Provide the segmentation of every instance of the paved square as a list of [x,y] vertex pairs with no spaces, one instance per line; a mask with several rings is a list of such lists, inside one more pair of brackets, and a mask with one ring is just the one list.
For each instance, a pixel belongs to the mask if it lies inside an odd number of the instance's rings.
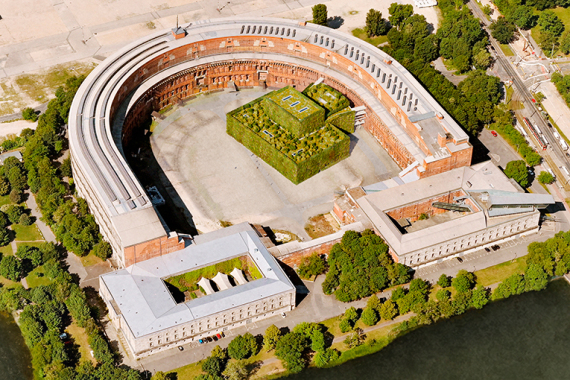
[[354,186],[371,184],[395,176],[401,170],[368,132],[361,129],[351,136],[351,156],[300,184],[295,185],[252,153],[226,133],[225,113],[262,95],[265,91],[255,89],[241,91],[237,93],[224,92],[199,98],[174,111],[156,127],[151,138],[152,150],[158,162],[182,201],[188,209],[198,230],[204,233],[219,228],[218,221],[260,223],[274,228],[288,230],[307,239],[304,226],[309,217],[331,211],[335,193]]

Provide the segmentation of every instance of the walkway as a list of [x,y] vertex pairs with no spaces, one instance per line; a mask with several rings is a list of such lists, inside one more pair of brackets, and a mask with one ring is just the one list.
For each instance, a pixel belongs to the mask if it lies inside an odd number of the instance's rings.
[[27,190],[25,192],[28,196],[27,200],[26,202],[31,211],[31,216],[35,217],[35,222],[43,236],[46,241],[57,243],[56,238],[50,227],[48,226],[40,219],[42,216],[37,205],[34,194]]

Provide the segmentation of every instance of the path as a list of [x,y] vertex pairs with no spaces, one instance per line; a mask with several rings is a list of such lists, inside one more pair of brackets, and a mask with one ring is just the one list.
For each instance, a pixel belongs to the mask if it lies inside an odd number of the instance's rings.
[[56,238],[50,227],[48,226],[40,219],[42,216],[37,205],[34,194],[27,190],[25,192],[28,196],[26,202],[27,205],[31,211],[31,216],[35,217],[35,222],[43,236],[46,241],[57,243]]

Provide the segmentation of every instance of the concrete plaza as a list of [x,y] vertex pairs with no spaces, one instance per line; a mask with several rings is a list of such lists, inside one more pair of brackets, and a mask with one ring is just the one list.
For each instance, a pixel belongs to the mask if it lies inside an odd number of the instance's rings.
[[304,229],[307,218],[331,211],[335,193],[360,185],[368,185],[393,177],[401,170],[373,137],[363,129],[358,129],[351,137],[351,156],[298,185],[294,184],[226,133],[225,113],[262,95],[267,90],[253,89],[236,92],[226,92],[200,97],[177,109],[157,125],[151,138],[152,149],[158,163],[178,197],[188,210],[198,230],[204,232],[219,229],[219,221],[226,221],[235,224],[246,221],[292,232],[305,239],[309,238]]

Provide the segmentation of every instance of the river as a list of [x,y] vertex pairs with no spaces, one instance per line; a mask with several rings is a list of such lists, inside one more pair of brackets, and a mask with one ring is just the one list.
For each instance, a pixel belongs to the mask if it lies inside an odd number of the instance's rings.
[[0,380],[29,380],[33,378],[30,353],[24,341],[19,328],[13,319],[11,315],[0,313]]
[[471,310],[463,315],[428,326],[424,326],[396,340],[379,352],[350,361],[337,367],[326,369],[309,369],[287,378],[293,380],[308,380],[429,379],[505,379],[570,379],[570,285],[564,280],[555,280],[544,291],[527,293],[504,300],[491,303],[481,310]]

